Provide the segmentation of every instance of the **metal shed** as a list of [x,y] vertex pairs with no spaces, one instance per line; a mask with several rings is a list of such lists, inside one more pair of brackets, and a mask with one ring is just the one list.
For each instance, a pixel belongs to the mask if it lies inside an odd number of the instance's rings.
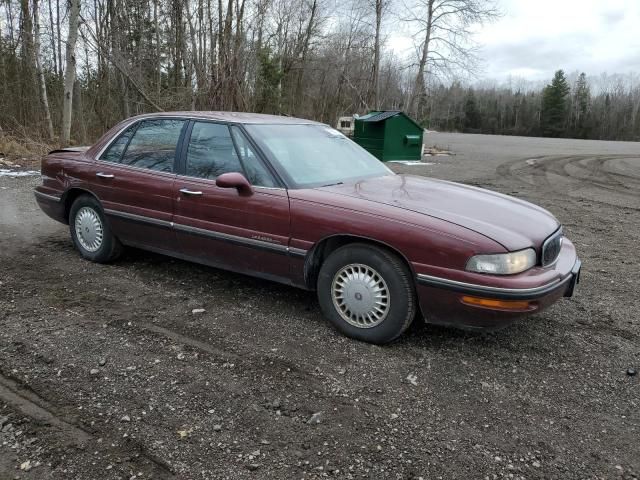
[[421,160],[423,135],[424,129],[415,121],[401,111],[374,111],[355,119],[355,127],[353,135],[353,140],[382,161],[397,160]]

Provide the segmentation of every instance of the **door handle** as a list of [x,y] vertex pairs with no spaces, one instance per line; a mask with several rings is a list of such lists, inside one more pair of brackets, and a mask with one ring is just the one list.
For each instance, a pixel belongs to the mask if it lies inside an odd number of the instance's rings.
[[184,188],[180,189],[180,192],[187,195],[203,195],[203,192],[201,191],[194,191],[190,190],[187,188]]
[[115,177],[113,174],[106,174],[102,172],[98,172],[97,171],[96,176],[102,178],[111,179]]

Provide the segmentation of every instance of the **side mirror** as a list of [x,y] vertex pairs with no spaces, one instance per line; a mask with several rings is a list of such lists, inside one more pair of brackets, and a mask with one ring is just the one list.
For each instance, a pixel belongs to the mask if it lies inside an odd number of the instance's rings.
[[238,193],[243,196],[249,196],[253,194],[253,190],[250,183],[241,173],[235,172],[220,174],[216,179],[216,186],[222,188],[233,188],[237,189]]

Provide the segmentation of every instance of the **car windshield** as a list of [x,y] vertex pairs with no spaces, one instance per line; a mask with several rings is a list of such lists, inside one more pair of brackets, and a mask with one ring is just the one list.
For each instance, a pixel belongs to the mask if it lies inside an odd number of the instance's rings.
[[326,186],[368,177],[394,175],[387,167],[374,156],[339,132],[327,126],[307,124],[294,125],[274,124],[254,124],[245,126],[253,138],[274,164],[298,188]]

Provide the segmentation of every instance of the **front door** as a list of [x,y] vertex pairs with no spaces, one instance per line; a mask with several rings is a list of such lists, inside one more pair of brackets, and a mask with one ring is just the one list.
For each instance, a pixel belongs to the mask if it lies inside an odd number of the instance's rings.
[[173,190],[175,178],[176,153],[182,131],[188,123],[185,119],[149,119],[138,122],[124,131],[100,156],[95,163],[95,176],[93,180],[92,189],[99,199],[109,220],[115,235],[125,244],[153,249],[157,251],[170,252],[175,250],[175,233],[171,227],[173,212]]
[[[272,174],[255,153],[244,134],[237,126],[204,121],[194,121],[190,126],[179,172],[174,187],[174,227],[176,231],[179,251],[186,257],[239,272],[253,274],[282,281],[289,278],[288,244],[289,240],[289,202],[286,190],[278,185]],[[243,196],[236,189],[217,187],[215,180],[219,175],[231,172],[241,172],[252,185],[253,194]]]

